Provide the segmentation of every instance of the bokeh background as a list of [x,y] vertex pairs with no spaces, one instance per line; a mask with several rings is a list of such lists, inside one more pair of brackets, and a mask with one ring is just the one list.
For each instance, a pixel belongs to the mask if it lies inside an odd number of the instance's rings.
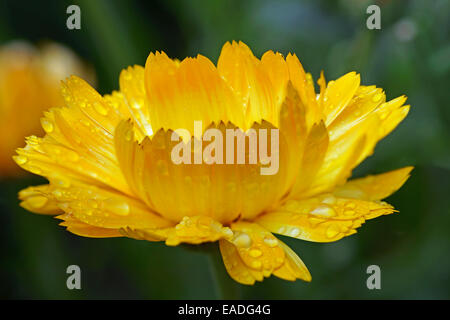
[[[450,0],[423,1],[419,0],[377,1],[352,0],[332,1],[267,0],[207,1],[198,0],[118,1],[107,0],[63,1],[32,1],[0,0],[0,45],[12,40],[23,39],[36,43],[45,40],[57,41],[68,46],[96,69],[100,93],[107,93],[118,88],[118,76],[121,69],[133,64],[144,64],[149,51],[163,50],[176,59],[201,53],[216,61],[224,42],[235,39],[246,42],[258,57],[269,48],[283,53],[296,52],[305,67],[316,78],[323,69],[328,81],[354,69],[362,74],[362,84],[374,84],[386,89],[388,100],[405,93],[412,107],[409,115],[397,129],[377,146],[375,154],[354,171],[355,176],[381,172],[409,165],[415,166],[412,176],[402,189],[388,199],[401,213],[369,221],[352,236],[332,244],[318,244],[283,238],[302,258],[311,272],[313,279],[311,283],[283,281],[273,277],[251,287],[241,286],[226,277],[222,279],[234,298],[265,299],[450,299],[450,111],[448,98],[450,79]],[[211,299],[224,297],[218,287],[209,256],[201,250],[184,247],[169,248],[162,244],[126,239],[93,239],[78,237],[67,232],[53,218],[31,214],[19,207],[16,194],[23,187],[44,182],[38,178],[29,176],[18,179],[0,179],[0,298],[65,299]],[[66,285],[66,267],[72,264],[80,265],[82,272],[82,290],[67,290]],[[366,6],[376,3],[381,7],[382,30],[366,29]],[[368,290],[366,286],[366,268],[373,263],[381,267],[382,290]],[[66,25],[66,7],[77,3],[81,9],[81,30],[67,30]]]

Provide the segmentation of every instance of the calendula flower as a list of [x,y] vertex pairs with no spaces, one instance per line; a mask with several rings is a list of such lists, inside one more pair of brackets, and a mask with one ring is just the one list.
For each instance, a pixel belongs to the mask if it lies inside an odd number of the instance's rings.
[[[277,234],[313,242],[331,242],[353,234],[366,220],[395,212],[394,208],[382,200],[401,187],[408,177],[411,167],[373,176],[347,181],[353,168],[373,152],[376,143],[394,129],[409,112],[403,96],[387,102],[382,88],[360,85],[360,76],[353,71],[327,84],[322,73],[318,81],[320,92],[316,94],[311,75],[306,73],[295,55],[289,54],[285,59],[281,54],[268,51],[258,60],[245,44],[233,42],[224,44],[217,66],[202,55],[180,61],[171,59],[164,53],[151,53],[144,67],[136,66],[123,70],[120,76],[120,90],[103,97],[81,79],[72,76],[61,86],[66,105],[46,112],[42,122],[46,134],[43,138],[29,137],[26,147],[17,151],[16,162],[23,168],[48,179],[49,184],[28,188],[20,192],[21,205],[31,211],[43,214],[57,214],[68,231],[85,237],[128,237],[151,241],[165,241],[170,247],[181,243],[194,244],[218,241],[225,266],[232,279],[244,284],[252,284],[272,275],[288,280],[311,280],[310,274],[300,257],[272,234]],[[174,163],[172,152],[179,143],[173,131],[184,128],[194,138],[182,137],[194,155],[195,149],[190,143],[211,128],[223,134],[228,129],[256,130],[279,129],[279,169],[275,174],[263,175],[259,170],[267,164],[259,156],[257,163],[230,164],[224,163]],[[203,124],[200,135],[194,133],[195,120]],[[249,159],[252,149],[245,148],[245,160]]]
[[73,73],[91,79],[93,75],[69,49],[54,43],[48,43],[38,49],[25,42],[13,42],[0,47],[0,176],[13,176],[23,172],[10,158],[15,154],[15,149],[22,145],[24,136],[32,134],[39,134],[41,127],[39,122],[42,112],[52,106],[62,106],[64,102],[60,92],[60,81]]

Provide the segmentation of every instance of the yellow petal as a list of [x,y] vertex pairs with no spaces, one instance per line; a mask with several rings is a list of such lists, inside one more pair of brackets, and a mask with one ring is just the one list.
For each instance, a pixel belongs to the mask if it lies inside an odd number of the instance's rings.
[[96,227],[82,222],[78,220],[69,214],[64,214],[57,217],[55,217],[59,219],[64,220],[60,225],[66,227],[67,231],[80,236],[94,238],[101,238],[120,237],[124,236],[117,229],[111,229]]
[[307,268],[303,262],[297,254],[285,244],[279,240],[279,246],[284,250],[285,254],[285,260],[283,265],[273,272],[274,275],[282,279],[290,281],[295,281],[296,279],[300,279],[305,281],[310,282],[312,278]]
[[290,80],[295,88],[299,93],[301,99],[304,105],[307,106],[305,115],[307,123],[309,128],[314,124],[320,121],[323,117],[323,113],[319,106],[317,102],[314,88],[314,84],[312,78],[310,74],[305,73],[304,69],[296,55],[289,54],[286,58],[286,62],[288,67]]
[[257,274],[254,276],[250,268],[247,267],[241,259],[238,252],[237,248],[231,243],[226,240],[220,240],[219,242],[220,250],[223,260],[226,269],[231,278],[238,282],[242,284],[249,285],[253,285],[256,280],[260,278]]
[[352,234],[356,232],[356,228],[360,227],[366,220],[394,212],[393,207],[384,202],[376,202],[336,197],[331,194],[325,194],[317,197],[303,200],[289,200],[282,206],[275,211],[264,214],[255,221],[260,224],[272,232],[304,240],[316,242],[328,242],[335,241]]
[[284,262],[284,250],[278,246],[278,240],[269,232],[257,224],[241,221],[232,224],[231,228],[234,234],[232,239],[230,240],[236,248],[241,259],[247,267],[258,272],[262,272],[266,276],[270,275],[274,270],[279,268]]
[[[346,119],[351,121],[351,125],[344,130],[338,130],[337,127],[333,127],[340,117],[337,118],[330,128],[330,143],[327,152],[320,169],[317,173],[313,182],[306,192],[301,195],[303,197],[310,197],[325,192],[331,191],[336,185],[343,184],[351,174],[352,169],[356,166],[372,153],[377,142],[381,139],[388,133],[393,130],[406,115],[409,109],[408,106],[401,107],[407,98],[401,97],[385,103],[383,103],[373,109],[379,102],[367,102],[366,96],[366,103],[373,105],[364,111],[368,113],[363,117],[354,121],[349,117]],[[376,100],[383,101],[383,97],[379,90],[374,90],[374,94],[381,94]],[[344,116],[341,123],[345,123],[345,117]],[[347,108],[354,109],[350,104]],[[365,96],[362,92],[360,96]],[[368,93],[368,97],[373,96]],[[358,103],[355,99],[353,102]],[[347,112],[343,111],[342,115]]]
[[[80,185],[63,188],[49,184],[46,189],[40,188],[41,196],[47,198],[48,203],[56,203],[60,209],[74,218],[86,224],[97,227],[112,229],[118,229],[127,227],[138,228],[161,228],[173,225],[172,223],[162,218],[151,211],[140,201],[115,191],[101,188],[89,185]],[[27,192],[18,195],[25,197],[20,200],[27,200]]]
[[145,79],[145,71],[143,67],[137,65],[133,67],[129,67],[121,72],[120,77],[120,90],[123,95],[129,113],[137,129],[138,139],[142,140],[146,135],[151,136],[153,132],[151,124],[150,115],[149,102],[147,99],[144,77]]
[[[345,139],[351,135],[358,136],[366,135],[366,141],[358,159],[353,165],[353,167],[357,166],[360,163],[367,157],[372,154],[377,143],[388,134],[405,118],[409,111],[409,106],[403,106],[406,100],[406,96],[401,96],[390,101],[382,103],[365,117],[362,121],[360,121],[339,138],[336,140]],[[384,101],[383,95],[381,100]]]
[[266,72],[268,68],[265,62],[265,70],[263,64],[255,57],[249,47],[243,43],[234,41],[231,43],[227,42],[223,47],[218,61],[217,68],[218,72],[232,89],[245,113],[245,127],[233,121],[233,123],[244,129],[249,128],[255,122],[261,122],[261,120],[265,120],[277,126],[278,124],[278,112],[275,95],[280,92],[275,92],[270,79]]
[[360,76],[354,72],[350,72],[334,81],[329,82],[326,89],[324,93],[323,102],[323,111],[326,118],[325,122],[327,126],[342,112],[351,100],[355,94],[360,84]]
[[319,169],[316,173],[307,189],[301,194],[301,198],[308,198],[334,189],[336,185],[344,183],[351,174],[351,172],[364,150],[366,143],[367,135],[352,134],[348,134],[345,138],[329,143],[328,148],[322,162],[319,165]]
[[[302,167],[302,159],[304,156],[306,164],[311,164],[313,163],[305,158],[312,154],[316,155],[326,151],[326,146],[321,151],[320,142],[325,139],[319,139],[315,133],[317,130],[313,129],[311,137],[308,141],[308,131],[305,117],[306,111],[297,91],[289,80],[287,85],[285,97],[281,107],[280,116],[280,136],[286,144],[286,148],[280,148],[280,159],[284,161],[282,165],[287,166],[287,177],[285,186],[282,190],[282,196],[294,184],[295,180],[301,176],[300,180],[304,180],[303,176],[299,175],[299,171]],[[307,142],[314,145],[316,151],[319,148],[320,152],[310,152],[304,154],[305,150],[312,150],[312,145],[305,148]],[[324,126],[321,127],[322,136],[326,136],[326,130]]]
[[143,228],[133,229],[134,228],[129,228],[122,230],[122,234],[126,235],[133,238],[142,239],[153,241],[158,240],[165,240],[166,245],[173,246],[179,245],[180,243],[197,244],[208,242],[214,242],[223,239],[231,239],[233,233],[230,228],[224,226],[210,217],[204,216],[196,216],[194,217],[184,217],[176,226],[168,228],[147,229]]
[[278,111],[285,98],[286,94],[286,87],[289,80],[289,71],[285,60],[282,54],[274,52],[270,50],[263,54],[261,58],[261,65],[271,82],[275,99],[275,103]]
[[410,171],[414,168],[410,166],[377,175],[372,175],[362,178],[351,180],[334,190],[333,192],[336,196],[340,197],[353,198],[372,201],[384,199],[392,194],[396,191],[406,182],[410,175]]
[[239,222],[232,225],[234,235],[231,240],[220,240],[219,244],[225,267],[229,275],[238,282],[243,284],[252,285],[256,281],[262,281],[265,277],[269,277],[275,270],[280,268],[284,264],[285,258],[284,251],[280,246],[280,241],[275,238],[270,232],[268,232],[258,225],[246,222]]
[[289,196],[294,197],[301,195],[305,192],[314,180],[318,171],[321,167],[328,150],[329,138],[324,122],[322,121],[313,126],[307,136],[305,143],[304,151],[300,161],[301,164],[297,175],[297,179],[293,187]]
[[154,133],[162,128],[175,130],[180,128],[187,129],[193,134],[194,121],[203,121],[203,130],[212,122],[218,123],[222,121],[226,122],[230,121],[240,127],[243,123],[243,112],[230,88],[220,76],[212,62],[204,56],[199,55],[195,58],[186,58],[179,65],[162,53],[152,54],[148,57],[145,68],[145,84],[150,111],[150,120]]
[[334,141],[344,134],[353,127],[359,125],[369,114],[383,103],[385,102],[385,95],[382,89],[371,86],[360,86],[357,90],[354,96],[348,104],[328,127],[330,135],[330,139]]
[[41,119],[42,126],[47,133],[45,137],[39,138],[32,136],[27,138],[27,147],[17,150],[18,156],[14,159],[21,167],[35,174],[42,175],[55,184],[66,185],[79,182],[103,186],[108,185],[113,186],[118,190],[129,193],[128,188],[118,166],[114,148],[113,129],[121,117],[118,110],[81,79],[72,76],[63,87],[62,91],[65,98],[66,104],[71,107],[55,108],[45,113],[45,117]]
[[407,98],[405,96],[401,96],[382,104],[374,111],[372,116],[367,120],[368,124],[368,131],[371,132],[363,152],[360,157],[356,165],[363,161],[368,156],[372,154],[376,144],[388,134],[397,127],[400,122],[405,118],[408,113],[410,108],[409,105],[403,106]]
[[58,207],[57,203],[54,199],[50,199],[45,195],[49,193],[49,185],[42,185],[38,186],[34,186],[24,189],[19,192],[19,198],[23,201],[21,201],[20,205],[27,210],[36,213],[53,215],[61,213],[63,211]]

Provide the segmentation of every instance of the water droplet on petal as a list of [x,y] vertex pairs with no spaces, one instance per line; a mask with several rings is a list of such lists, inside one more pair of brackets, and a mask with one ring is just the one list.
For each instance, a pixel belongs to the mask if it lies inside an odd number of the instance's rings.
[[163,160],[158,160],[156,165],[157,167],[158,172],[162,175],[168,176],[168,168],[167,163]]
[[382,96],[382,94],[380,93],[376,94],[375,94],[372,99],[373,102],[377,102],[381,100]]
[[63,178],[57,178],[59,179],[55,179],[52,183],[56,186],[63,187],[61,188],[66,188],[70,187],[71,184],[70,180]]
[[87,202],[88,206],[92,208],[98,208],[98,203],[97,201],[93,199],[89,199]]
[[346,204],[345,207],[349,209],[353,209],[356,208],[356,204],[354,202],[350,202]]
[[247,248],[251,246],[252,241],[249,235],[245,233],[239,233],[232,241],[237,247],[242,248]]
[[126,202],[116,198],[109,198],[104,201],[104,205],[107,210],[117,215],[124,216],[128,215],[130,211],[129,205]]
[[250,256],[254,258],[257,258],[261,256],[262,255],[262,251],[258,249],[251,249],[249,253]]
[[39,175],[40,173],[41,175],[42,171],[40,168],[34,166],[30,166],[26,169],[29,170],[31,173]]
[[28,158],[24,156],[18,155],[20,156],[14,156],[14,160],[15,160],[17,164],[21,165],[25,164],[28,160]]
[[52,192],[52,193],[56,198],[60,198],[62,196],[62,192],[59,190],[57,189]]
[[328,238],[333,238],[340,232],[339,227],[334,225],[331,225],[327,228],[326,235]]
[[227,238],[231,238],[233,235],[233,231],[228,227],[224,227],[222,230],[222,234]]
[[108,110],[100,103],[96,102],[93,105],[93,106],[95,110],[96,111],[101,115],[106,116],[108,114]]
[[131,141],[134,137],[134,133],[131,129],[129,130],[125,133],[125,140],[127,141]]
[[293,237],[297,237],[300,233],[300,230],[297,228],[293,228],[289,231],[289,235]]
[[53,132],[54,128],[54,126],[52,122],[49,119],[43,118],[41,120],[42,129],[43,128],[45,132],[49,133]]
[[324,217],[331,217],[335,215],[336,214],[334,210],[330,207],[326,205],[320,205],[310,212],[311,214]]
[[268,237],[263,239],[264,243],[270,247],[272,247],[272,248],[278,245],[278,243],[277,239]]
[[355,211],[353,210],[345,210],[344,213],[344,215],[351,216],[355,214]]
[[327,204],[333,204],[336,202],[336,198],[333,195],[329,194],[331,195],[327,195],[323,198],[322,203]]
[[255,269],[260,269],[262,266],[262,262],[258,260],[253,261],[251,263],[251,267]]

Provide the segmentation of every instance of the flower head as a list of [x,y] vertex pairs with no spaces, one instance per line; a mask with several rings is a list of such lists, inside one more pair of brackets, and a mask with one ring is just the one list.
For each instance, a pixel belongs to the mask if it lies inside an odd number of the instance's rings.
[[[323,73],[318,81],[320,92],[316,94],[311,75],[305,72],[296,56],[289,54],[285,59],[281,54],[268,51],[258,60],[245,44],[233,42],[224,44],[217,66],[202,55],[180,61],[169,59],[165,53],[150,54],[144,67],[134,65],[120,74],[120,90],[102,97],[84,81],[72,76],[61,86],[66,106],[47,111],[43,121],[46,134],[43,138],[29,137],[26,147],[17,151],[16,162],[25,169],[48,178],[49,184],[28,188],[20,192],[21,205],[31,211],[43,214],[57,214],[69,232],[88,237],[118,237],[123,236],[151,241],[165,241],[167,245],[194,244],[218,241],[226,269],[232,278],[241,283],[251,284],[272,275],[289,280],[301,279],[309,282],[311,277],[302,260],[289,248],[272,234],[277,234],[314,242],[331,242],[352,234],[367,220],[394,212],[393,207],[381,200],[400,188],[409,176],[410,167],[374,176],[347,181],[353,168],[371,154],[377,142],[393,130],[409,111],[403,96],[387,102],[383,90],[372,86],[361,86],[359,74],[351,72],[334,81],[326,83]],[[182,137],[190,156],[196,154],[195,140],[212,141],[204,138],[208,129],[215,129],[216,137],[230,129],[246,132],[277,129],[278,140],[267,140],[278,143],[279,169],[275,174],[263,175],[259,169],[267,164],[258,152],[256,161],[236,164],[202,161],[198,163],[174,163],[172,154],[179,142],[175,138],[181,128],[189,135]],[[253,150],[248,145],[244,148],[243,160],[250,160]],[[201,121],[200,133],[195,133],[195,121]],[[210,146],[204,143],[196,145],[202,152]],[[239,156],[239,149],[233,145],[233,158]],[[256,140],[260,150],[262,141],[260,135]],[[231,151],[225,148],[209,154]]]
[[[48,43],[37,49],[24,42],[14,42],[0,47],[0,176],[14,176],[22,171],[11,159],[16,148],[22,145],[24,136],[41,133],[39,119],[43,111],[52,106],[63,106],[63,100],[59,90],[61,80],[72,74],[88,77],[92,77],[90,73],[70,50],[54,43]],[[45,127],[45,122],[41,125]]]

